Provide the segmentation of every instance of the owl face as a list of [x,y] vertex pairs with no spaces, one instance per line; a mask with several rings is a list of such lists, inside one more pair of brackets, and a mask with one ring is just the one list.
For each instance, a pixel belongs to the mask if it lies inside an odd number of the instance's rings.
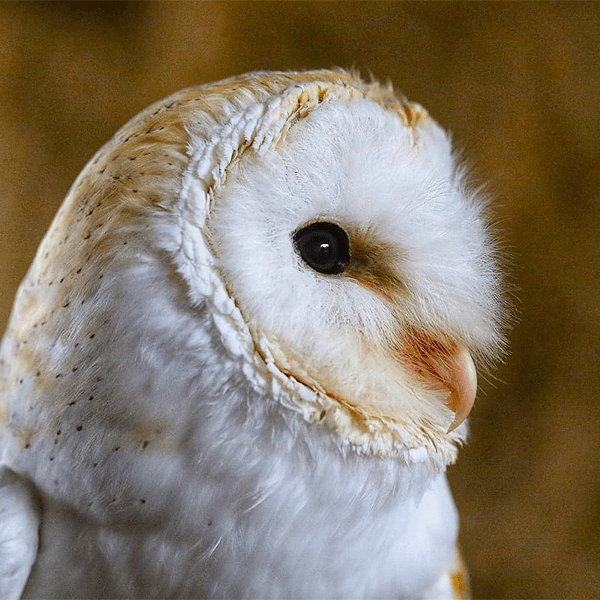
[[227,169],[224,179],[214,193],[207,227],[209,243],[220,274],[255,339],[263,339],[278,371],[322,399],[319,418],[352,441],[363,440],[370,430],[382,431],[389,444],[418,449],[427,440],[451,453],[455,443],[464,438],[464,427],[452,432],[467,415],[475,396],[476,380],[471,353],[485,356],[496,333],[493,315],[494,271],[479,210],[456,172],[446,135],[429,117],[416,126],[407,126],[399,115],[366,98],[352,101],[323,102],[296,120],[268,149],[249,147]]

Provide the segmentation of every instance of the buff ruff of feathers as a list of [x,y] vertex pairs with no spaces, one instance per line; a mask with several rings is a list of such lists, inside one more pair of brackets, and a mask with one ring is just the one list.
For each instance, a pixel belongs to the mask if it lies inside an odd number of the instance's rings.
[[0,354],[0,597],[5,598],[457,598],[468,594],[457,548],[457,515],[444,473],[467,434],[465,420],[477,392],[474,362],[488,366],[502,349],[502,304],[496,258],[482,214],[482,205],[453,159],[449,138],[424,110],[376,82],[366,83],[348,71],[320,71],[301,73],[255,73],[185,90],[149,107],[123,127],[92,159],[71,188],[20,288]]

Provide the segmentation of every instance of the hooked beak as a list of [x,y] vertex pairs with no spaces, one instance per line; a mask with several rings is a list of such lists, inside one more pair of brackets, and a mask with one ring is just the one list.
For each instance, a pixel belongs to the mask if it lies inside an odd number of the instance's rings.
[[455,413],[455,417],[449,428],[448,433],[452,432],[467,418],[474,404],[477,388],[477,376],[475,366],[470,353],[467,348],[443,336],[438,337],[415,331],[409,336],[407,344],[403,346],[401,351],[402,359],[430,389],[447,391],[446,406]]

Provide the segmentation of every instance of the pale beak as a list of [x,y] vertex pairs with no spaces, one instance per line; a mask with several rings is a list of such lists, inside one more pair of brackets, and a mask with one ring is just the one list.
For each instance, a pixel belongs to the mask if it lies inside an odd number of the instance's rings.
[[431,389],[444,390],[448,392],[445,404],[456,414],[448,432],[453,431],[467,418],[474,404],[477,388],[477,376],[474,362],[467,348],[442,335],[434,336],[421,332],[413,331],[403,346],[399,346],[399,353],[402,361]]
[[449,428],[448,433],[454,430],[467,418],[474,404],[477,388],[477,375],[475,366],[470,353],[464,346],[457,346],[455,351],[448,358],[446,378],[447,385],[450,389],[450,394],[445,404],[455,413],[455,417]]

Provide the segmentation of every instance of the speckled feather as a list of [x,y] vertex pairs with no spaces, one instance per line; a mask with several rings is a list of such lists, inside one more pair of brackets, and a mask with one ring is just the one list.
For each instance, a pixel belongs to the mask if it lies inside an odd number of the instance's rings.
[[[427,384],[429,364],[439,374],[441,359],[425,357],[464,347],[484,362],[494,359],[502,345],[499,282],[480,207],[455,168],[444,133],[420,106],[407,102],[387,88],[345,72],[320,71],[305,73],[258,73],[185,90],[151,106],[124,126],[92,159],[71,188],[21,286],[0,353],[0,422],[3,474],[0,484],[0,557],[13,556],[15,565],[0,569],[0,596],[11,598],[112,597],[315,598],[453,598],[456,592],[456,512],[443,474],[466,435],[465,424],[448,433],[453,416],[440,390]],[[416,228],[440,226],[437,239],[457,240],[456,257],[444,247],[410,263],[410,246],[382,225],[351,206],[337,209],[356,250],[355,270],[331,283],[319,306],[330,306],[341,296],[357,304],[324,323],[316,346],[292,324],[309,316],[315,304],[292,317],[296,296],[258,269],[248,284],[244,260],[254,252],[235,242],[252,238],[253,222],[278,209],[260,207],[262,182],[279,167],[292,175],[295,148],[337,119],[381,123],[407,138],[400,146],[433,206],[432,226],[422,202],[400,216]],[[380,389],[405,386],[406,399],[379,399]],[[294,260],[284,268],[313,282],[316,278]],[[331,150],[335,166],[346,154],[347,133],[339,133],[342,150]],[[296,189],[289,183],[273,185],[273,203],[282,189]],[[327,193],[324,209],[311,208],[314,219],[327,215]],[[315,356],[335,357],[325,371]],[[392,215],[401,197],[384,209]],[[286,204],[284,222],[295,210]],[[380,174],[375,190],[387,185]],[[291,228],[281,237],[290,245]]]

